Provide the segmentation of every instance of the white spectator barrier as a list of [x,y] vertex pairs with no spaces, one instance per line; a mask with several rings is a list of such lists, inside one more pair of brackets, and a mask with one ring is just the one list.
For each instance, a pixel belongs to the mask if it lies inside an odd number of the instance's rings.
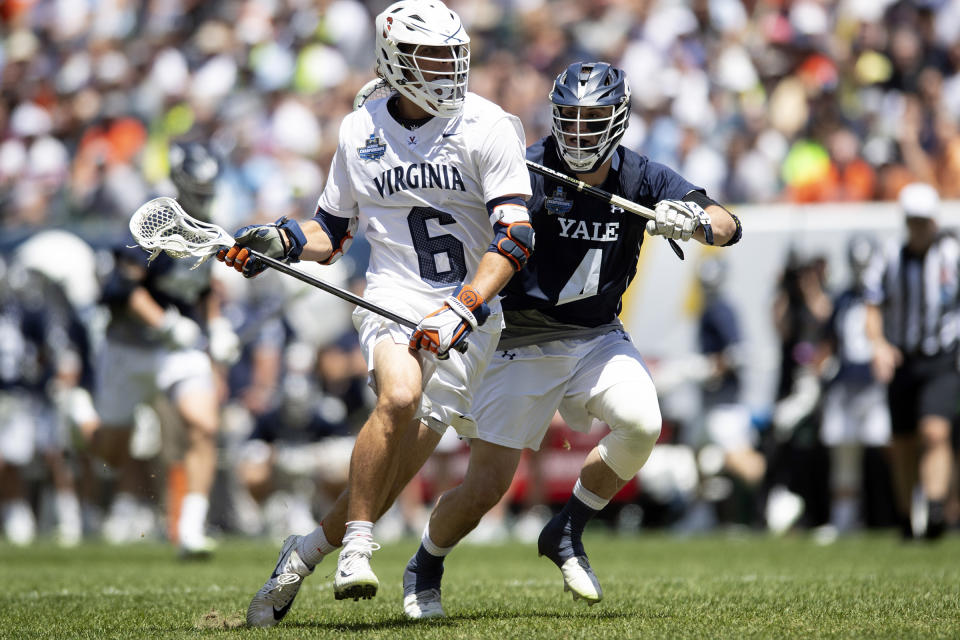
[[[626,296],[621,317],[639,349],[655,370],[657,361],[684,357],[696,351],[696,330],[699,307],[698,264],[707,255],[719,255],[726,259],[728,270],[723,290],[738,312],[746,353],[745,401],[755,410],[768,410],[775,394],[780,359],[778,341],[773,325],[772,307],[778,280],[792,248],[807,256],[823,255],[828,261],[828,286],[833,294],[846,287],[849,281],[846,249],[849,238],[856,234],[871,234],[880,244],[902,239],[905,231],[904,218],[895,202],[885,203],[841,203],[817,205],[742,205],[731,208],[743,222],[743,238],[739,244],[725,249],[706,248],[695,242],[685,242],[686,260],[681,262],[664,242],[646,242],[641,254],[637,275]],[[960,201],[949,201],[942,204],[941,229],[954,232],[960,231]]]

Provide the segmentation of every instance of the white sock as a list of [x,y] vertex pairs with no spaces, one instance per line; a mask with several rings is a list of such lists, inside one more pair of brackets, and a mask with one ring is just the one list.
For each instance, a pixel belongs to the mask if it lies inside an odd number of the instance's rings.
[[438,557],[443,557],[447,555],[451,552],[455,545],[452,545],[448,547],[440,547],[433,542],[429,535],[429,522],[425,527],[421,540],[421,543],[425,551],[426,551],[431,555]]
[[331,544],[327,539],[321,523],[321,525],[317,527],[310,533],[302,537],[297,548],[297,553],[306,564],[311,568],[320,562],[325,555],[334,551],[338,548]]
[[835,498],[831,506],[831,523],[841,532],[848,532],[855,528],[857,523],[859,512],[859,500],[855,497],[842,497],[840,498]]
[[117,493],[111,505],[109,517],[128,519],[134,516],[138,508],[138,502],[134,496],[127,492]]
[[58,524],[62,533],[70,535],[79,535],[82,531],[82,520],[80,506],[76,494],[71,491],[64,490],[56,492],[54,500]]
[[609,502],[609,499],[605,499],[597,495],[583,486],[579,477],[573,489],[573,495],[590,508],[600,512]]
[[185,495],[182,500],[180,515],[178,523],[178,534],[180,542],[198,540],[203,537],[203,532],[209,505],[208,497],[198,492],[192,492]]
[[371,543],[373,539],[372,531],[373,523],[369,521],[350,521],[346,523],[346,530],[343,539],[343,543],[345,546],[351,543],[355,539],[367,543]]

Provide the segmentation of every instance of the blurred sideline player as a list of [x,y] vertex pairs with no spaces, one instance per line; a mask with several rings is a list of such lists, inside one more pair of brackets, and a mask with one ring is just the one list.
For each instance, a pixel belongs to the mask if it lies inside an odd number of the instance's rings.
[[66,454],[70,447],[70,419],[81,414],[57,401],[65,396],[89,398],[79,388],[81,361],[86,345],[86,335],[61,285],[43,274],[20,263],[14,255],[10,269],[0,258],[0,510],[5,534],[12,543],[22,545],[32,542],[36,533],[36,519],[28,500],[22,472],[39,456],[50,473],[54,491],[53,504],[57,522],[56,541],[62,546],[75,546],[82,538],[82,523],[74,473]]
[[479,436],[471,442],[470,462],[462,484],[443,495],[434,509],[418,550],[404,573],[404,610],[411,619],[443,616],[440,594],[444,558],[509,488],[524,448],[537,450],[557,409],[572,428],[587,433],[594,418],[606,423],[611,430],[587,456],[569,501],[541,530],[537,549],[560,567],[565,589],[593,604],[603,596],[580,539],[585,526],[644,465],[661,431],[661,417],[656,390],[643,360],[618,319],[622,296],[635,273],[644,232],[686,241],[692,237],[705,244],[727,245],[739,241],[740,225],[732,215],[675,172],[619,146],[631,110],[630,91],[624,72],[606,63],[573,63],[555,79],[551,94],[553,132],[526,150],[528,158],[641,204],[655,207],[657,219],[648,221],[534,174],[534,194],[528,203],[537,236],[537,253],[504,290],[505,327],[495,354],[474,397]]
[[820,368],[829,367],[827,387],[825,394],[820,439],[830,452],[830,482],[831,500],[829,525],[817,531],[821,542],[830,542],[836,535],[847,533],[860,525],[859,505],[861,496],[863,447],[884,447],[889,444],[891,431],[889,411],[886,405],[885,387],[876,380],[871,369],[873,347],[867,335],[866,275],[871,263],[878,255],[872,238],[855,234],[848,243],[847,255],[851,276],[851,285],[835,298],[824,346],[824,356],[832,356]]
[[[343,118],[338,145],[314,218],[301,224],[281,217],[275,224],[247,227],[236,232],[237,245],[217,257],[251,277],[264,268],[248,255],[247,247],[287,261],[312,260],[330,264],[345,252],[359,223],[371,247],[365,298],[409,318],[422,318],[412,337],[409,329],[362,308],[353,317],[378,401],[358,434],[350,464],[349,487],[314,533],[286,539],[273,573],[251,601],[246,619],[251,626],[272,626],[285,616],[302,581],[325,555],[343,544],[334,579],[335,598],[368,598],[375,595],[380,583],[370,566],[371,553],[379,547],[372,539],[373,525],[426,460],[449,425],[468,438],[476,435],[476,425],[469,414],[473,388],[495,349],[502,324],[498,291],[524,265],[533,247],[533,234],[525,204],[531,187],[523,156],[523,129],[518,119],[468,90],[469,39],[458,16],[439,1],[427,0],[395,2],[376,18],[376,69],[395,94],[369,103]],[[456,348],[468,344],[465,354]]]
[[[889,246],[886,256],[870,269],[867,287],[867,334],[873,345],[873,369],[878,381],[888,384],[887,393],[892,429],[892,466],[894,487],[902,534],[907,539],[923,536],[929,539],[939,538],[946,529],[945,502],[948,496],[952,470],[951,428],[960,395],[960,374],[957,370],[958,334],[958,308],[960,300],[960,246],[955,237],[938,232],[939,196],[932,185],[912,182],[902,188],[899,197],[907,228],[905,243]],[[915,524],[911,515],[912,495],[916,484],[922,493]]]
[[[205,535],[205,524],[216,466],[219,407],[211,358],[228,362],[237,356],[238,342],[227,320],[219,315],[219,300],[212,291],[210,264],[191,271],[191,264],[162,255],[146,266],[142,250],[119,251],[116,267],[104,287],[103,298],[112,312],[97,372],[96,406],[102,422],[95,441],[96,452],[118,472],[118,494],[113,505],[115,516],[134,509],[135,495],[146,490],[130,455],[130,436],[136,406],[150,402],[159,391],[167,394],[186,430],[187,442],[183,460],[187,486],[176,530],[181,554],[186,557],[207,555],[213,548],[213,541]],[[192,216],[208,220],[220,162],[204,147],[198,144],[173,145],[170,152],[171,179],[177,189],[177,198]]]
[[[704,295],[704,305],[698,325],[698,348],[706,359],[705,376],[700,382],[702,402],[703,437],[708,445],[698,453],[702,467],[718,467],[741,481],[747,490],[758,488],[766,472],[766,461],[756,446],[756,433],[752,428],[750,410],[741,400],[741,381],[743,360],[741,332],[736,310],[723,294],[722,290],[726,277],[726,265],[720,258],[712,257],[704,260],[698,268],[698,279]],[[709,462],[711,452],[716,452],[719,464]]]

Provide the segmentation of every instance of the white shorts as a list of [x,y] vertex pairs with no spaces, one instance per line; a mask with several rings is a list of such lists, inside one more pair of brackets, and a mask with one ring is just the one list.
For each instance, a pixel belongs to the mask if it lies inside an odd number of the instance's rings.
[[129,427],[133,425],[134,410],[137,405],[149,402],[160,392],[171,394],[174,399],[183,392],[197,388],[214,390],[214,378],[210,358],[205,352],[193,349],[171,351],[163,348],[152,347],[148,348],[107,341],[99,355],[95,401],[95,405],[104,427]]
[[868,446],[883,446],[889,443],[891,435],[891,423],[885,387],[876,383],[866,386],[837,383],[830,387],[824,400],[823,417],[821,429],[821,439],[824,445],[829,446],[859,443]]
[[15,466],[23,466],[31,462],[34,456],[36,437],[33,410],[35,404],[27,393],[18,391],[0,392],[0,460]]
[[636,386],[638,402],[656,401],[656,391],[646,366],[637,350],[624,331],[615,330],[588,340],[557,340],[515,349],[497,351],[488,366],[482,382],[475,394],[473,413],[477,421],[480,439],[507,447],[538,450],[553,416],[558,410],[569,427],[580,432],[589,433],[595,417],[587,408],[589,402],[614,385],[626,382]]
[[752,428],[750,410],[743,404],[719,404],[705,409],[704,424],[707,438],[709,442],[718,446],[726,452],[737,451],[753,447],[756,443],[755,432]]
[[[484,324],[467,337],[468,349],[464,354],[451,350],[448,360],[438,360],[431,354],[424,352],[423,365],[423,391],[421,405],[415,417],[422,419],[431,428],[441,434],[451,425],[461,436],[469,438],[477,436],[476,422],[470,413],[474,389],[481,378],[496,347],[502,326],[502,313],[497,310]],[[389,339],[398,344],[407,344],[413,331],[359,306],[353,313],[354,324],[358,331],[360,344],[370,372],[370,384],[376,393],[375,380],[372,374],[374,347],[382,340]],[[440,307],[435,301],[420,301],[416,304],[406,299],[381,297],[375,303],[415,322]]]

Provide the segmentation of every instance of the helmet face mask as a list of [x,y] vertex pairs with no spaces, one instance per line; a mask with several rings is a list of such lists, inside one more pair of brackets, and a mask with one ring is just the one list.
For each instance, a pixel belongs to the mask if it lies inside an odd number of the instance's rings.
[[622,71],[605,63],[574,63],[558,76],[549,96],[552,104],[552,134],[558,146],[558,150],[567,167],[575,173],[589,173],[595,171],[612,156],[628,125],[630,110],[630,88]]
[[376,18],[377,71],[395,90],[431,115],[442,117],[455,117],[462,111],[467,89],[470,57],[469,39],[458,16],[439,1],[401,0],[388,8]]

